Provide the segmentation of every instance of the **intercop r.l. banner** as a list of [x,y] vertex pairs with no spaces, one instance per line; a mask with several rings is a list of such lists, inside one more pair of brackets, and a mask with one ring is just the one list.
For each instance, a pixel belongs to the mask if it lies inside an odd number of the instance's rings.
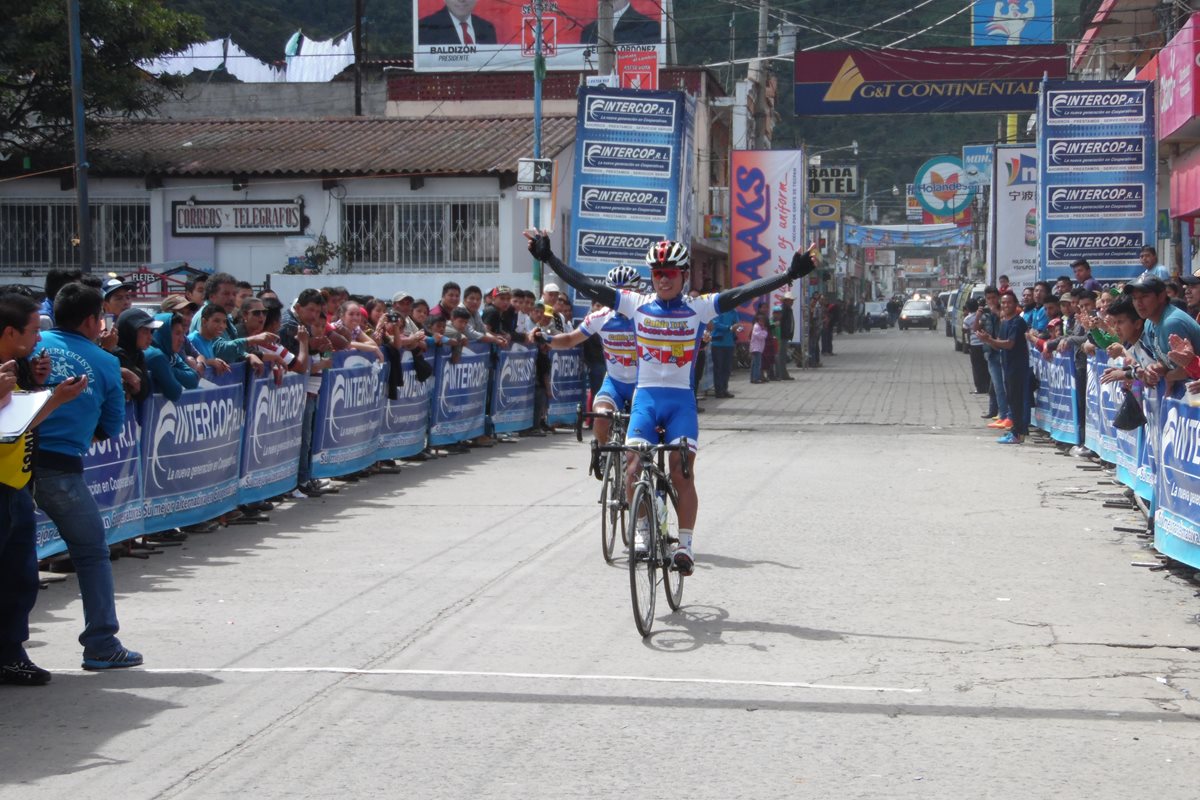
[[247,392],[245,441],[242,448],[241,469],[239,484],[239,504],[257,503],[291,491],[296,485],[301,439],[301,428],[306,397],[306,377],[297,373],[286,373],[278,384],[271,372],[260,376],[250,373]]
[[[120,435],[115,438],[94,442],[84,457],[84,480],[100,511],[108,543],[113,544],[139,536],[146,532],[143,523],[141,456],[141,426],[135,404],[127,403],[125,409],[125,423]],[[54,524],[39,509],[36,513],[36,538],[38,559],[43,559],[67,550]]]
[[584,400],[587,384],[587,375],[580,347],[551,352],[550,395],[547,410],[547,419],[549,424],[572,424],[576,421],[578,408]]
[[513,343],[509,348],[497,349],[497,360],[495,365],[491,401],[490,418],[495,433],[508,433],[524,430],[533,426],[534,416],[534,392],[536,377],[536,348]]
[[[738,286],[760,278],[788,271],[794,252],[806,248],[804,236],[807,182],[806,162],[802,150],[745,151],[732,152],[731,173],[730,241],[733,285]],[[745,323],[753,319],[753,304],[749,303],[739,308],[739,316]],[[796,331],[799,336],[801,303],[795,303]],[[791,289],[784,287],[776,292],[771,304],[777,304],[777,297]]]
[[184,391],[177,402],[155,394],[145,402],[142,450],[144,458],[144,506],[147,532],[156,531],[200,523],[232,510],[238,504],[240,456],[245,419],[245,364],[237,364],[222,376],[208,370],[197,388]]
[[338,477],[365,469],[376,461],[377,440],[381,423],[384,398],[383,388],[386,384],[386,367],[373,357],[351,350],[333,353],[333,365],[324,371],[316,412],[316,423],[312,445],[312,476],[318,478]]
[[485,430],[486,401],[490,375],[491,349],[486,345],[470,344],[463,346],[456,358],[450,346],[442,345],[437,348],[434,366],[436,381],[431,397],[429,444],[436,445],[454,444],[483,435]]
[[424,449],[430,410],[429,398],[434,382],[432,376],[423,381],[417,379],[411,354],[406,352],[402,357],[401,373],[402,380],[396,388],[395,396],[385,400],[378,441],[377,458],[381,460],[403,458],[416,455]]

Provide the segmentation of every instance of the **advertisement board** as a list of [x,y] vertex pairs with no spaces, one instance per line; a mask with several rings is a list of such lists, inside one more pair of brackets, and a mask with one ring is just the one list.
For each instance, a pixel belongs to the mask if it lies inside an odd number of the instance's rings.
[[997,145],[993,163],[993,174],[991,184],[991,206],[994,223],[991,233],[991,266],[989,274],[994,282],[1002,275],[1008,276],[1011,286],[1018,292],[1037,281],[1038,248],[1037,207],[1038,187],[1037,148],[1034,144],[1022,145]]
[[335,477],[364,469],[374,463],[376,443],[382,417],[383,387],[386,383],[385,366],[376,360],[353,350],[333,353],[333,365],[324,371],[317,403],[315,428],[312,444],[312,476],[316,478]]
[[811,165],[808,168],[808,190],[810,195],[839,197],[844,196],[856,196],[861,192],[858,177],[858,165],[829,165],[825,166]]
[[1037,107],[1038,89],[1044,75],[1054,79],[1066,78],[1067,62],[1060,47],[1054,44],[956,48],[797,51],[794,64],[795,114],[803,116],[906,113],[1031,112]]
[[1054,40],[1054,0],[974,0],[972,11],[972,44],[977,46],[998,45],[1023,45],[1052,44]]
[[918,169],[913,184],[914,195],[921,207],[936,217],[953,218],[962,213],[972,202],[976,189],[974,184],[968,182],[962,159],[957,156],[945,155],[929,159]]
[[1098,281],[1111,282],[1128,279],[1140,272],[1139,249],[1155,242],[1157,170],[1153,84],[1145,81],[1089,82],[1046,82],[1039,110],[1038,260],[1043,280],[1069,271],[1071,263],[1080,258],[1088,260]]
[[277,385],[273,375],[268,371],[262,376],[250,375],[246,395],[246,416],[239,484],[239,504],[257,503],[291,491],[296,485],[300,449],[301,425],[306,398],[306,376],[296,373],[286,373]]
[[1200,62],[1200,37],[1196,34],[1200,25],[1200,14],[1192,14],[1180,30],[1159,53],[1157,59],[1157,85],[1159,140],[1164,142],[1194,139],[1200,134],[1200,95],[1195,84]]
[[[734,150],[731,159],[731,256],[733,285],[738,286],[762,277],[788,271],[794,251],[805,248],[806,164],[803,152],[782,150],[758,151]],[[753,318],[751,303],[739,308],[739,316],[745,322]],[[780,295],[790,290],[785,286],[775,294]],[[795,313],[799,314],[800,304],[795,304]],[[801,321],[797,318],[797,331]]]
[[990,185],[994,147],[991,143],[981,145],[964,145],[962,149],[963,181],[967,185],[976,187]]
[[[536,10],[532,3],[513,3],[502,0],[412,0],[413,59],[415,71],[457,72],[498,71],[533,71],[537,25]],[[597,63],[597,5],[595,0],[556,0],[541,3],[543,52],[547,70],[595,70]],[[659,65],[664,62],[666,25],[664,7],[649,0],[633,0],[614,14],[614,35],[617,53],[651,54]],[[651,76],[643,71],[643,82]]]
[[448,345],[438,345],[434,368],[438,380],[431,396],[429,443],[436,446],[455,443],[483,435],[485,431],[485,413],[490,370],[491,351],[488,345],[471,344],[463,346],[456,355]]
[[[691,131],[695,100],[679,92],[653,92],[591,87],[581,89],[578,96],[574,183],[576,194],[571,213],[572,264],[589,275],[602,276],[619,263],[642,265],[649,246],[666,238],[679,239],[690,235],[692,163]],[[582,304],[576,311],[587,313]]]

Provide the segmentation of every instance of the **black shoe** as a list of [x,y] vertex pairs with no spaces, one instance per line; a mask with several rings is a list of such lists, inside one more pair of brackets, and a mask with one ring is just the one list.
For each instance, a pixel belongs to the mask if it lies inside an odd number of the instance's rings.
[[734,393],[726,392],[718,393],[714,396],[718,399],[730,399],[735,397]]
[[593,475],[597,481],[603,481],[603,470],[601,462],[601,453],[598,448],[598,444],[593,440],[593,446],[591,450],[591,459],[589,467],[589,474]]
[[980,419],[992,419],[998,416],[994,413],[984,413],[980,415]]
[[10,685],[39,686],[49,683],[52,677],[50,672],[37,666],[26,658],[0,665],[0,684]]
[[705,413],[705,408],[701,406],[697,405],[696,409],[697,413]]

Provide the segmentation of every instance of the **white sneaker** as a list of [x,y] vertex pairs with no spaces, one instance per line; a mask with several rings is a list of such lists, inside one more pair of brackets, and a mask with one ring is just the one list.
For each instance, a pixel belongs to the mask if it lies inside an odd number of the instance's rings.
[[673,565],[680,574],[686,577],[693,574],[694,566],[694,559],[690,548],[678,547],[675,551],[673,557]]
[[1082,446],[1074,446],[1067,452],[1071,457],[1085,458],[1091,455],[1091,451]]
[[638,526],[635,531],[633,543],[633,549],[636,555],[645,555],[648,549],[646,540],[649,528]]
[[306,495],[298,489],[296,489],[289,495],[292,499],[299,500],[307,499],[307,495]]

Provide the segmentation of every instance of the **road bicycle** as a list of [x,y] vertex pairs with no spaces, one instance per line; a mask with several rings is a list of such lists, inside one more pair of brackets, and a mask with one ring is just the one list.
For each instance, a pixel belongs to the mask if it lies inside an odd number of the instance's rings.
[[638,631],[644,637],[649,636],[653,625],[656,591],[661,581],[668,604],[672,611],[677,611],[682,603],[684,577],[674,566],[673,558],[678,532],[677,517],[678,495],[670,480],[666,464],[666,455],[674,451],[683,454],[682,469],[685,477],[690,477],[687,455],[689,443],[685,440],[675,445],[609,445],[597,447],[600,451],[620,456],[622,462],[629,453],[639,460],[638,473],[630,506],[630,518],[636,531],[639,520],[646,520],[643,549],[631,544],[628,561],[633,614]]
[[[618,454],[599,452],[593,454],[592,465],[598,464],[602,483],[600,492],[602,553],[606,563],[613,563],[616,537],[618,530],[624,545],[628,546],[627,517],[628,507],[625,490],[625,473],[623,460]],[[629,417],[627,413],[609,411],[595,412],[584,412],[581,405],[577,410],[575,433],[578,441],[582,441],[583,424],[585,420],[607,419],[611,422],[609,442],[623,442]],[[598,450],[599,446],[593,439],[593,448]]]

